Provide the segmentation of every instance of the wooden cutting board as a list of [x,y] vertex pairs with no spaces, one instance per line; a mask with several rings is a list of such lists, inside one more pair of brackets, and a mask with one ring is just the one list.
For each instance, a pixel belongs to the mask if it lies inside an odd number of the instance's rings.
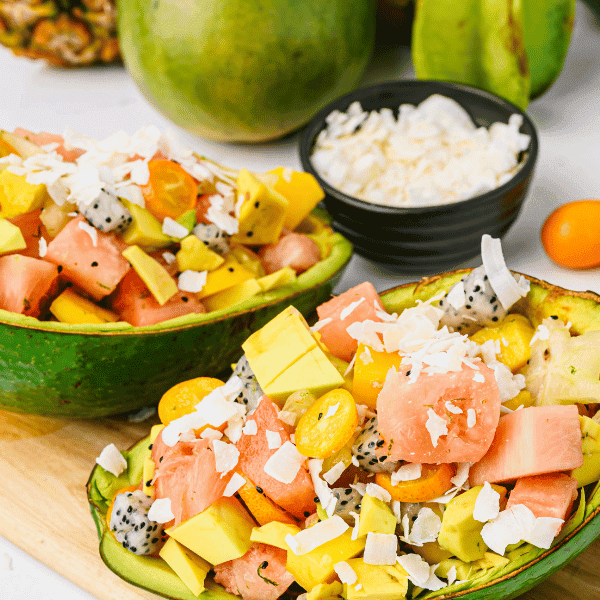
[[[120,449],[126,449],[149,432],[152,421],[134,425],[125,419],[109,419],[93,421],[59,420],[40,417],[14,415],[0,411],[0,530],[4,537],[58,573],[101,600],[128,600],[157,599],[155,595],[144,592],[122,581],[104,566],[98,554],[98,538],[87,503],[85,486],[96,457],[106,445],[112,442]],[[600,539],[573,562],[521,598],[525,600],[600,600]]]

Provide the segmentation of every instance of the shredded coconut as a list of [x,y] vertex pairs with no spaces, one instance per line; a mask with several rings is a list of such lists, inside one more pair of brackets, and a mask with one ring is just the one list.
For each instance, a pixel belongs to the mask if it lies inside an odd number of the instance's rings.
[[155,499],[148,512],[148,519],[157,523],[167,523],[175,518],[171,508],[171,499],[169,498]]
[[127,468],[127,462],[115,445],[111,443],[104,448],[98,458],[96,459],[96,463],[104,469],[117,477]]
[[202,271],[202,272],[190,270],[185,270],[178,276],[178,287],[180,291],[194,293],[200,292],[206,284],[207,278],[207,271]]

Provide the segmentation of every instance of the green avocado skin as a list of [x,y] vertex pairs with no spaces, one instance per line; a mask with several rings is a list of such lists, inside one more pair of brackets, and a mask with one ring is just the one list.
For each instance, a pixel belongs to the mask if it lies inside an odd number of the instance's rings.
[[217,376],[242,355],[241,345],[251,333],[260,328],[291,304],[309,318],[319,305],[328,300],[351,256],[352,246],[345,238],[335,233],[335,244],[329,257],[299,277],[296,287],[289,293],[277,292],[262,305],[194,325],[138,332],[134,329],[99,333],[77,333],[73,331],[52,331],[0,322],[0,409],[16,412],[58,417],[94,418],[134,411],[143,407],[155,405],[166,391],[181,381],[201,376]]
[[337,97],[353,89],[361,78],[372,53],[375,31],[375,2],[370,0],[182,0],[119,0],[118,21],[121,51],[130,74],[147,98],[162,112],[181,127],[201,136],[218,140],[256,142],[278,138],[304,124],[321,108]]

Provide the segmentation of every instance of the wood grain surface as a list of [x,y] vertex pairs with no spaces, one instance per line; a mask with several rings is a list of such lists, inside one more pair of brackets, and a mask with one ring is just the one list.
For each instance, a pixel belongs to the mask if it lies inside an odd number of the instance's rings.
[[[157,599],[155,595],[144,592],[122,581],[104,566],[98,554],[98,538],[87,503],[85,486],[96,457],[107,444],[112,442],[120,449],[126,449],[149,432],[152,421],[134,425],[125,419],[108,419],[92,421],[60,420],[31,416],[20,416],[0,411],[0,530],[4,537],[58,573],[101,600],[130,600]],[[521,600],[600,600],[600,539],[573,562],[531,591],[521,596]]]

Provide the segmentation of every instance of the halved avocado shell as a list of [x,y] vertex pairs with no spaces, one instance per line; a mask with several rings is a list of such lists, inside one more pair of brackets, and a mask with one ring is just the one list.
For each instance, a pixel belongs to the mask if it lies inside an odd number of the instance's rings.
[[[180,381],[200,376],[218,373],[241,356],[241,342],[291,303],[308,318],[321,303],[327,300],[351,258],[353,246],[344,237],[331,231],[332,248],[329,256],[299,276],[296,281],[238,304],[233,310],[216,311],[202,315],[188,315],[152,326],[135,327],[123,322],[102,324],[76,325],[54,322],[41,322],[36,319],[0,310],[0,409],[49,416],[89,418],[117,414],[156,404],[164,392]],[[324,224],[329,223],[325,212],[316,209],[312,215]]]
[[[508,600],[524,593],[561,568],[580,554],[600,535],[600,484],[587,486],[583,491],[576,511],[567,522],[549,550],[539,549],[527,544],[521,547],[522,554],[505,566],[486,571],[479,577],[467,582],[454,584],[436,592],[420,594],[419,598],[478,600],[497,598]],[[100,554],[107,567],[128,582],[167,598],[177,600],[191,600],[195,598],[168,567],[156,559],[139,557],[122,548],[108,530],[105,517],[110,501],[119,488],[141,482],[141,467],[148,442],[147,438],[137,443],[126,455],[129,468],[117,479],[98,466],[93,469],[87,485],[88,499],[100,538]],[[565,321],[571,321],[573,334],[600,329],[600,296],[592,292],[573,292],[527,276],[531,283],[530,293],[514,308],[530,318],[536,326],[546,316],[556,315]],[[422,279],[420,282],[399,286],[381,294],[382,301],[388,312],[399,312],[448,289],[471,269],[465,269]],[[209,589],[199,597],[208,600],[236,599],[212,582]]]

